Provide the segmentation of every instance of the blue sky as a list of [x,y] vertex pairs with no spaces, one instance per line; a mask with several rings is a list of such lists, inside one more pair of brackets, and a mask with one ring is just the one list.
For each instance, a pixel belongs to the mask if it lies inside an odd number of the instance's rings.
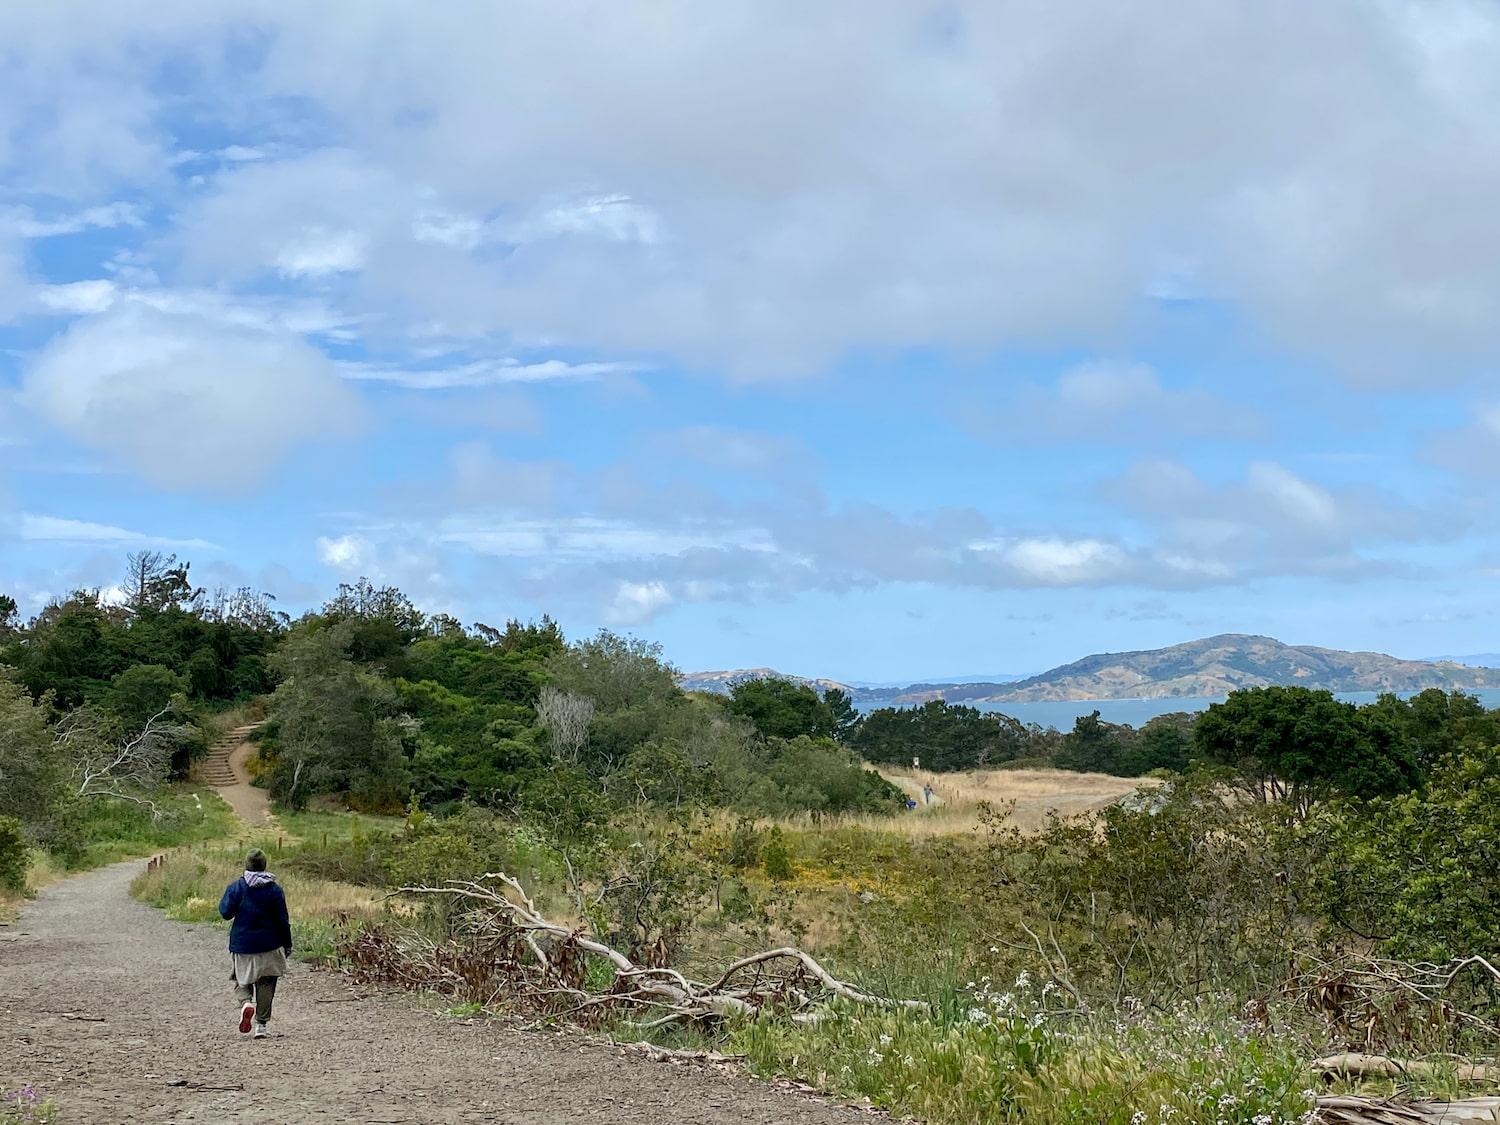
[[574,636],[605,626],[657,639],[684,669],[756,665],[870,681],[1035,670],[1093,651],[1149,647],[1225,630],[1415,656],[1494,649],[1500,329],[1500,11],[1481,3],[983,4],[861,0],[695,4],[53,3],[0,12],[0,581],[30,613],[71,588],[112,586],[126,551],[155,546],[189,559],[200,584],[258,587],[295,613],[357,576],[398,584],[426,608],[488,623],[552,612]]

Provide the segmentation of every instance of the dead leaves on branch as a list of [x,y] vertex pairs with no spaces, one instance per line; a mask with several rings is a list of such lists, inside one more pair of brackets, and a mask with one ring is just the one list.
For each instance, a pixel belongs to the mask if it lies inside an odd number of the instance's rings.
[[438,941],[385,928],[346,931],[338,946],[338,956],[356,980],[433,990],[465,1004],[506,1006],[512,1010],[561,1018],[589,1026],[626,1014],[642,1029],[772,1013],[799,1020],[815,1020],[834,998],[861,1005],[927,1011],[925,1002],[878,997],[837,978],[812,956],[795,947],[780,947],[738,959],[713,982],[698,981],[669,966],[643,964],[581,930],[545,918],[516,879],[498,871],[474,880],[453,880],[438,886],[404,886],[396,894],[440,897],[453,908],[454,936]]

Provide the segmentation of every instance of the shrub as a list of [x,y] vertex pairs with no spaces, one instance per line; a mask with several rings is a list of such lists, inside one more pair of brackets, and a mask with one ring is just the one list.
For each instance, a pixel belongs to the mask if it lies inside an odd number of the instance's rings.
[[767,835],[761,849],[761,858],[767,877],[775,881],[784,881],[792,879],[795,874],[784,836],[779,827],[774,827]]
[[1427,785],[1414,792],[1368,801],[1351,799],[1335,802],[1309,819],[1304,830],[1314,857],[1309,901],[1343,933],[1378,942],[1386,954],[1405,959],[1441,961],[1500,948],[1500,762],[1500,750],[1484,746],[1449,755],[1433,766]]
[[24,890],[28,864],[27,843],[18,819],[11,817],[0,817],[0,888],[20,892]]
[[759,865],[761,858],[762,834],[754,822],[741,817],[736,823],[729,839],[725,857],[728,866],[736,870],[746,870]]

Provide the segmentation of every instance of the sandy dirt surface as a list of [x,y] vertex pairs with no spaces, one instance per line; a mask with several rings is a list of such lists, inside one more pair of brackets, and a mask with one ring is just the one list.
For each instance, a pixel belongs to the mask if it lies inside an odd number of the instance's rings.
[[654,1063],[578,1036],[519,1031],[486,1021],[466,1022],[425,1010],[410,997],[358,992],[339,975],[298,964],[277,993],[273,1037],[260,1041],[238,1034],[223,930],[175,923],[129,897],[128,884],[143,865],[132,861],[73,878],[46,889],[13,926],[0,928],[0,1084],[34,1083],[57,1098],[67,1122],[146,1122],[371,1123],[497,1122],[554,1125],[570,1122],[845,1125],[869,1116],[708,1067]]
[[274,823],[266,791],[251,784],[249,761],[258,748],[248,738],[256,728],[254,723],[226,732],[214,743],[205,757],[194,766],[193,775],[196,780],[212,786],[242,820],[253,826],[262,826]]
[[259,826],[272,823],[267,791],[251,784],[248,760],[255,752],[256,746],[247,740],[238,744],[229,754],[228,763],[236,778],[235,785],[215,786],[216,790],[239,816],[250,825]]

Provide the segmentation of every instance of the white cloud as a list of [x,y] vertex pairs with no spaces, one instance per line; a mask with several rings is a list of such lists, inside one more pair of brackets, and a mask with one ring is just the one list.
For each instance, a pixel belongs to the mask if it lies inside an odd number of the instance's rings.
[[123,202],[114,202],[44,218],[37,216],[32,208],[21,206],[0,208],[0,232],[24,238],[34,239],[73,234],[92,229],[106,229],[124,226],[138,228],[144,225],[143,209],[139,205]]
[[696,425],[646,435],[645,442],[651,457],[658,459],[665,454],[674,454],[721,471],[759,475],[794,475],[811,473],[811,457],[798,442],[775,434],[713,425]]
[[662,582],[619,582],[613,601],[604,612],[609,623],[621,626],[634,626],[646,623],[658,616],[674,603],[673,596]]
[[356,407],[327,359],[295,337],[231,327],[198,316],[166,315],[137,306],[118,309],[79,322],[44,348],[26,370],[21,401],[30,409],[84,445],[115,458],[161,486],[184,490],[236,488],[258,481],[295,446],[347,432]]
[[124,302],[173,316],[198,319],[219,324],[228,329],[242,329],[258,333],[321,336],[342,340],[352,339],[357,321],[316,299],[276,296],[231,295],[212,289],[149,287],[128,290],[123,293]]
[[18,246],[0,237],[0,324],[6,324],[28,310],[34,297],[33,291]]
[[240,163],[226,168],[211,181],[210,190],[188,207],[177,222],[175,237],[189,275],[214,279],[253,278],[270,272],[289,279],[313,279],[362,270],[376,242],[393,237],[403,211],[409,213],[416,207],[417,189],[400,184],[352,151],[329,149],[265,161]]
[[69,314],[89,314],[103,312],[113,304],[117,295],[117,289],[114,283],[106,279],[94,279],[63,284],[42,286],[37,291],[37,298],[44,307],[52,311]]
[[1464,477],[1483,480],[1500,476],[1500,403],[1490,402],[1478,405],[1472,412],[1472,419],[1466,424],[1437,431],[1429,435],[1422,448],[1422,456],[1429,463]]
[[151,546],[176,549],[196,549],[219,550],[215,544],[198,538],[174,538],[145,533],[112,525],[74,519],[27,513],[22,513],[16,521],[16,533],[21,540],[28,542],[49,542],[76,545],[132,546]]
[[330,230],[320,227],[311,227],[302,231],[276,252],[274,263],[278,272],[285,276],[294,278],[315,277],[360,270],[364,263],[367,240],[360,232],[349,230]]
[[1100,489],[1102,498],[1131,512],[1161,532],[1158,558],[1177,556],[1205,572],[1246,577],[1281,574],[1344,574],[1395,566],[1391,550],[1404,544],[1445,541],[1462,532],[1469,522],[1464,513],[1447,506],[1418,506],[1376,488],[1360,485],[1324,486],[1273,462],[1258,461],[1248,464],[1243,480],[1209,484],[1181,463],[1164,460],[1141,460]]
[[983,439],[1010,444],[1052,444],[1062,442],[1108,442],[1136,446],[1156,440],[1200,437],[1254,438],[1265,426],[1257,411],[1233,404],[1201,388],[1172,389],[1164,385],[1157,373],[1146,364],[1094,362],[1067,369],[1051,388],[1033,385],[1021,387],[998,403],[965,403],[956,417],[963,427]]
[[315,544],[319,560],[326,566],[346,576],[367,575],[374,571],[376,559],[375,547],[368,539],[356,534],[348,534],[335,537],[319,537]]
[[218,150],[217,155],[224,160],[238,163],[259,161],[267,158],[269,154],[265,148],[233,144]]
[[539,383],[569,380],[592,380],[618,374],[628,374],[642,370],[641,365],[625,363],[570,363],[558,360],[548,360],[526,363],[510,357],[496,360],[482,360],[435,368],[415,368],[351,362],[339,365],[343,375],[350,380],[388,383],[416,390],[432,390],[485,387],[507,384]]
[[473,250],[485,240],[485,229],[483,223],[473,218],[446,212],[438,209],[420,211],[412,221],[411,234],[417,241],[434,243],[466,251]]
[[[1232,298],[1255,326],[1338,360],[1359,380],[1472,376],[1500,347],[1500,283],[1490,265],[1500,254],[1500,150],[1491,127],[1500,101],[1500,14],[1466,0],[1197,5],[1186,13],[1141,0],[1106,7],[1077,0],[1022,7],[960,0],[937,11],[896,0],[844,0],[827,5],[616,5],[581,18],[570,5],[461,7],[434,11],[347,2],[252,11],[240,3],[172,4],[80,19],[73,5],[8,5],[0,20],[12,65],[0,83],[0,171],[25,188],[152,184],[166,166],[162,121],[178,108],[252,126],[245,142],[221,147],[208,191],[183,209],[178,240],[189,266],[218,279],[281,269],[310,281],[360,266],[351,309],[409,324],[444,318],[463,330],[687,359],[769,376],[816,369],[851,349],[930,345],[962,349],[1116,338],[1147,291]],[[164,87],[148,80],[162,57],[216,59],[252,25],[265,49],[224,88]],[[340,136],[348,151],[309,151],[319,137]]]
[[652,209],[634,201],[627,195],[616,194],[588,197],[552,206],[512,228],[500,228],[499,236],[508,241],[531,242],[568,235],[600,236],[613,242],[653,244],[661,240],[661,219]]
[[1119,546],[1094,539],[1065,540],[1054,538],[1023,539],[1006,545],[1001,549],[1005,562],[1025,584],[1045,586],[1066,586],[1084,584],[1097,584],[1125,578],[1130,567],[1129,557]]
[[461,546],[482,554],[558,560],[653,557],[678,555],[695,550],[737,549],[770,551],[773,547],[765,530],[742,527],[664,527],[584,516],[543,519],[502,519],[471,517],[450,517],[440,522],[433,537],[440,544]]
[[1275,510],[1292,522],[1318,529],[1327,528],[1339,518],[1339,504],[1328,491],[1298,476],[1281,466],[1270,462],[1254,462],[1249,466],[1246,485],[1252,494],[1262,498]]

